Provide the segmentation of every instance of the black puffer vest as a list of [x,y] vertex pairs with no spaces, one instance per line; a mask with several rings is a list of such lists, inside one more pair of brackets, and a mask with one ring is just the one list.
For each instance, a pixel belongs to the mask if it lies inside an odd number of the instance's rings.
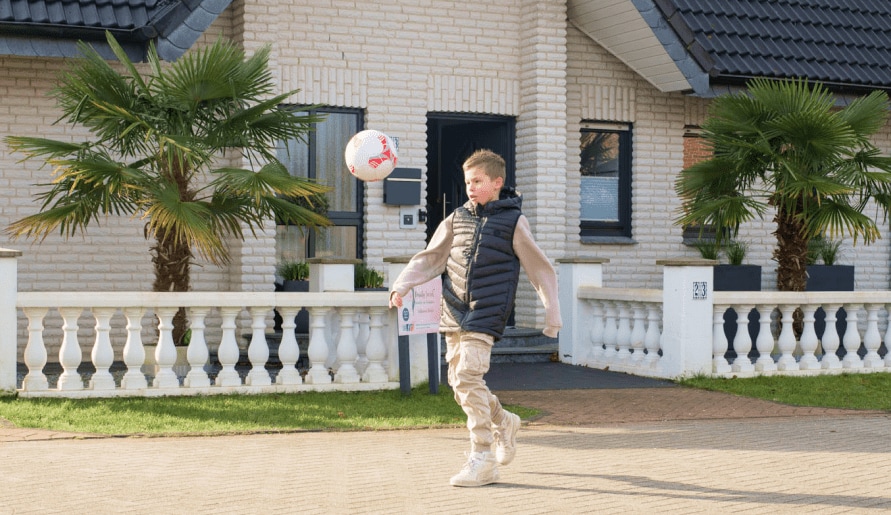
[[453,213],[453,243],[447,264],[446,274],[443,285],[441,332],[472,331],[492,335],[497,342],[501,337],[513,306],[521,264],[513,249],[514,230],[521,213],[521,198],[510,189],[504,188],[499,199],[478,207],[469,201]]

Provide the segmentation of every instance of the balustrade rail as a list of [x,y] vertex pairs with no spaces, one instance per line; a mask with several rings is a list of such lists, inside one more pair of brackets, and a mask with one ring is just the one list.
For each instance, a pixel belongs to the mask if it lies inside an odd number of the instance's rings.
[[565,326],[560,335],[560,355],[563,362],[652,377],[671,378],[701,374],[728,377],[748,377],[761,374],[806,375],[891,371],[891,354],[886,347],[891,340],[891,291],[821,292],[712,292],[713,261],[694,259],[664,260],[663,290],[601,288],[603,259],[574,258],[561,261],[561,305]]
[[[229,292],[188,293],[98,292],[64,293],[22,292],[17,295],[17,306],[28,319],[28,338],[23,357],[27,372],[18,391],[22,397],[89,397],[291,392],[310,390],[360,390],[398,388],[398,371],[389,362],[396,339],[387,320],[387,292],[259,293]],[[44,337],[43,321],[49,310],[57,310],[63,321],[61,343],[58,358],[62,371],[53,389],[43,371],[49,359]],[[187,367],[176,367],[177,354],[172,335],[174,316],[181,307],[186,310],[190,337],[187,349]],[[273,308],[278,310],[283,319],[278,355],[282,367],[275,375],[265,367],[271,355],[266,337]],[[147,314],[153,314],[157,321],[158,335],[154,352],[155,373],[147,376],[142,370],[147,361],[141,324]],[[295,334],[295,317],[302,307],[309,311],[310,325],[307,354],[309,368],[302,371],[297,368],[301,353]],[[251,319],[251,334],[247,349],[249,369],[243,377],[236,369],[240,356],[236,319],[245,311]],[[85,312],[95,320],[92,342],[80,342],[78,321]],[[208,345],[206,320],[212,311],[218,315],[220,340]],[[90,345],[90,368],[95,370],[86,385],[78,370],[82,365],[83,345]],[[112,320],[126,320],[126,342],[112,342]],[[211,347],[216,347],[219,370],[212,376],[208,366]],[[110,370],[117,357],[127,369],[120,377],[115,377]]]

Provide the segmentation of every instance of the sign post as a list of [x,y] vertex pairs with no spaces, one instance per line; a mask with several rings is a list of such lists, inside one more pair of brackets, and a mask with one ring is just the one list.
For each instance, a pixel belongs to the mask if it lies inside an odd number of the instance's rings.
[[409,336],[416,334],[427,334],[428,373],[430,393],[434,394],[438,393],[439,381],[439,361],[438,336],[441,305],[442,282],[440,278],[436,278],[414,288],[403,298],[403,306],[398,309],[398,338],[400,381],[400,387],[403,394],[408,395],[411,389],[409,347]]

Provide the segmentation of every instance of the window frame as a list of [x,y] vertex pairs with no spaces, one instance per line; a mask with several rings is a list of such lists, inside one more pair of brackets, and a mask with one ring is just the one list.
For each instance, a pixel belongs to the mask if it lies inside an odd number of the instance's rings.
[[[332,227],[356,227],[355,259],[364,259],[364,213],[365,209],[364,200],[365,189],[362,181],[356,180],[355,197],[356,211],[336,211],[329,209],[326,216],[332,223]],[[293,109],[309,115],[350,114],[354,115],[356,119],[356,132],[364,131],[365,114],[363,109],[331,106],[318,106],[286,105],[285,109]],[[306,135],[308,171],[306,176],[311,179],[318,179],[317,162],[318,146],[316,125],[319,123],[312,123],[312,129]],[[317,234],[315,230],[308,229],[307,233],[305,254],[308,259],[316,256]],[[349,177],[345,176],[343,180],[353,180]],[[300,224],[290,223],[286,225],[296,226]]]
[[[583,121],[579,133],[580,141],[583,134],[592,132],[618,134],[619,138],[618,175],[618,221],[614,222],[584,220],[580,219],[579,223],[580,237],[593,243],[601,243],[604,238],[610,239],[615,238],[619,241],[630,241],[632,234],[632,195],[633,129],[630,123]],[[581,160],[579,171],[581,181]],[[581,198],[579,206],[581,209]]]

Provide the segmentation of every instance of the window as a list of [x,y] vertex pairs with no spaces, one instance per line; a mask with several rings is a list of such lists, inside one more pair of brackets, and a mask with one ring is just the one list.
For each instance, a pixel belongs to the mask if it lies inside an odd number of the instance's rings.
[[311,178],[332,188],[327,194],[328,206],[327,215],[334,225],[330,227],[310,230],[297,226],[281,225],[277,226],[276,251],[278,263],[287,260],[303,260],[310,257],[362,257],[363,187],[361,181],[351,180],[343,159],[343,151],[349,139],[362,129],[362,112],[358,110],[326,107],[298,113],[297,117],[311,114],[324,115],[325,119],[314,125],[314,130],[309,133],[305,141],[293,140],[282,142],[278,149],[278,157],[292,175]]
[[582,124],[580,148],[581,156],[581,177],[580,234],[583,239],[596,238],[589,241],[602,241],[600,237],[630,239],[631,234],[631,130],[628,124],[605,124],[588,122]]

